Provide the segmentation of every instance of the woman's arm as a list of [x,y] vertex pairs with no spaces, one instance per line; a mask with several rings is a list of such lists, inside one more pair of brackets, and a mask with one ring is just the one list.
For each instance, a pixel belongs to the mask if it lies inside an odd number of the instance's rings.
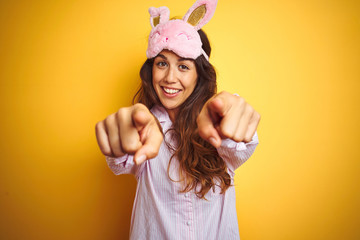
[[111,171],[116,175],[126,174],[130,174],[135,175],[136,178],[138,178],[138,173],[141,172],[141,168],[143,164],[137,165],[134,161],[134,156],[132,155],[127,154],[121,157],[112,157],[106,156],[106,161]]
[[239,167],[250,158],[253,153],[254,153],[255,149],[259,143],[258,137],[256,131],[251,141],[247,143],[243,142],[236,142],[230,139],[223,139],[221,145],[217,150],[220,156],[226,163],[229,170],[234,174],[235,170]]

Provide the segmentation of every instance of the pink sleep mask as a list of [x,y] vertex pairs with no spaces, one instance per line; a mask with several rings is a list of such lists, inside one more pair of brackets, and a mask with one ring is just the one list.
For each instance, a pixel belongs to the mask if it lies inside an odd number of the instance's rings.
[[153,7],[149,8],[150,17],[150,21],[152,28],[148,42],[148,48],[146,54],[149,59],[157,56],[162,50],[166,49],[172,51],[182,58],[186,58],[195,59],[202,55],[208,60],[208,57],[202,48],[202,43],[199,35],[197,31],[211,19],[215,11],[217,0],[197,0],[194,4],[188,11],[182,19],[169,20],[170,10],[166,7],[153,8]]

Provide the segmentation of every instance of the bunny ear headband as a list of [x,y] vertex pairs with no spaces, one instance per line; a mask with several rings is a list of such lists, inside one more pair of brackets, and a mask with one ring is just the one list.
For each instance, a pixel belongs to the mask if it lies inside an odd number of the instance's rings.
[[182,19],[169,20],[170,10],[166,7],[153,8],[153,7],[149,8],[150,17],[150,21],[152,28],[148,42],[148,48],[146,54],[148,59],[155,57],[164,49],[172,51],[181,57],[186,58],[195,59],[201,55],[204,55],[207,60],[209,60],[207,55],[202,48],[202,43],[199,35],[197,31],[211,19],[215,11],[217,0],[197,0],[194,4],[188,11]]

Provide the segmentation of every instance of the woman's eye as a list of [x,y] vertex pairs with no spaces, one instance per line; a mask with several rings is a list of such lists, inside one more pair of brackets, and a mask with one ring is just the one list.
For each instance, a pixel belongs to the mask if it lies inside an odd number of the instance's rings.
[[156,65],[160,67],[163,67],[167,65],[165,62],[161,61],[156,64]]
[[188,70],[189,68],[185,65],[180,65],[179,68],[183,70]]

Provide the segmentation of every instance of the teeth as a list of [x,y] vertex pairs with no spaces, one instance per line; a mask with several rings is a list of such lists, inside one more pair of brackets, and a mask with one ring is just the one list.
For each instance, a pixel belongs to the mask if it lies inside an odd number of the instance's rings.
[[166,93],[170,94],[174,94],[180,91],[181,90],[175,89],[164,88],[166,87],[163,88]]

